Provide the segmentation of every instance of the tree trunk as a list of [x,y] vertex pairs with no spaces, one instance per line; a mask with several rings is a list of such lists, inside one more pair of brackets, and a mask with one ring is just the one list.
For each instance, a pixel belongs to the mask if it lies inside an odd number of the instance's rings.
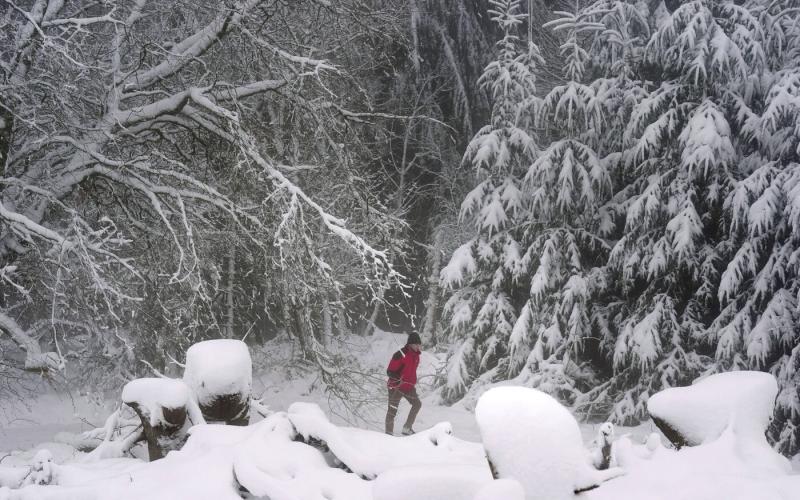
[[421,338],[426,345],[435,345],[437,341],[436,334],[436,325],[438,318],[438,312],[440,292],[439,281],[439,274],[441,269],[443,238],[443,232],[439,226],[434,229],[434,243],[432,251],[431,270],[428,279],[429,292],[425,304],[426,310],[422,329]]
[[[5,167],[7,163],[11,143],[13,127],[13,117],[10,112],[0,107],[0,178],[5,177]],[[2,192],[4,185],[0,183],[0,192]]]
[[182,443],[185,438],[184,434],[180,432],[184,425],[187,415],[187,409],[184,407],[172,409],[162,407],[161,411],[164,418],[154,426],[150,424],[150,416],[147,410],[142,408],[138,403],[133,402],[125,403],[132,408],[139,417],[143,427],[144,435],[148,444],[148,453],[150,462],[163,458],[168,451],[179,449]]
[[377,294],[376,301],[371,314],[369,318],[364,332],[364,336],[368,336],[373,334],[376,329],[376,322],[382,308],[385,291],[382,287]]
[[227,272],[226,303],[226,314],[225,337],[230,339],[234,338],[234,286],[236,269],[235,266],[236,251],[235,246],[231,244],[229,250]]
[[323,345],[327,345],[330,341],[333,335],[333,321],[332,314],[329,302],[329,295],[325,294],[323,298],[322,309],[322,336],[321,341]]

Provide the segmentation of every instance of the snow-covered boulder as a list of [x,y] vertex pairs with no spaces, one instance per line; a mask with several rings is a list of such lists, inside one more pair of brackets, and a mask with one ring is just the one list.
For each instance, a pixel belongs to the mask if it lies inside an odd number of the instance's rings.
[[667,389],[651,396],[648,402],[648,410],[652,419],[670,441],[678,447],[686,445],[694,446],[717,439],[729,425],[733,424],[737,434],[759,435],[763,437],[773,411],[774,403],[778,388],[775,378],[768,373],[751,371],[739,371],[713,375],[695,382],[692,386]]
[[508,386],[493,388],[480,397],[476,409],[476,417],[487,456],[496,478],[509,478],[517,480],[523,486],[526,500],[572,500],[576,493],[596,487],[604,480],[622,474],[617,468],[602,471],[596,470],[587,461],[578,423],[568,410],[552,397],[535,389]]
[[248,347],[243,341],[230,339],[217,339],[196,343],[187,350],[184,381],[194,392],[204,417],[209,421],[224,422],[231,425],[247,425],[249,418],[249,405],[252,383],[252,363]]
[[163,457],[167,451],[178,448],[186,435],[183,431],[187,423],[187,416],[194,418],[189,421],[198,424],[202,420],[190,389],[180,380],[164,378],[143,378],[134,380],[125,385],[122,392],[122,401],[133,409],[141,420],[144,434],[147,441],[150,460],[156,460]]

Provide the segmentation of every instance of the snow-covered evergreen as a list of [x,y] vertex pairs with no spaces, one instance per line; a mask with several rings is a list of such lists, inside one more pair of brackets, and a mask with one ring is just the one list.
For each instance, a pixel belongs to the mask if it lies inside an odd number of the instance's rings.
[[[486,322],[473,301],[481,267],[479,258],[465,259],[464,249],[454,255],[443,280],[455,289],[449,301],[453,331],[480,326],[501,340],[513,318],[508,344],[492,345],[495,364],[505,373],[454,355],[448,381],[462,388],[459,393],[510,376],[551,393],[592,417],[607,416],[622,424],[644,419],[648,396],[665,388],[685,384],[700,375],[738,369],[754,369],[773,372],[780,385],[776,418],[769,432],[783,452],[795,452],[800,445],[800,401],[796,391],[800,361],[798,343],[800,227],[798,160],[800,149],[800,74],[798,13],[789,2],[695,0],[674,6],[599,0],[547,24],[562,34],[566,82],[541,98],[518,100],[530,135],[536,130],[541,148],[518,184],[524,202],[498,225],[517,224],[516,267],[499,309],[503,324]],[[480,214],[499,213],[480,185],[464,202],[467,207],[480,207]],[[456,353],[473,354],[472,337]]]
[[461,218],[473,224],[475,236],[458,248],[440,274],[446,286],[459,286],[444,308],[449,316],[451,339],[461,341],[461,346],[452,360],[445,392],[451,400],[460,397],[477,374],[487,372],[494,377],[506,377],[508,364],[499,362],[507,358],[509,340],[518,317],[514,283],[522,271],[521,236],[525,233],[521,223],[527,208],[522,189],[522,174],[536,154],[535,138],[529,130],[524,112],[535,91],[534,65],[540,60],[536,46],[530,43],[524,51],[516,32],[526,15],[519,13],[519,0],[495,0],[490,14],[503,32],[503,37],[497,44],[498,58],[487,66],[480,80],[481,86],[491,94],[493,101],[491,122],[480,130],[467,147],[463,162],[474,167],[478,184],[467,196],[461,207]]

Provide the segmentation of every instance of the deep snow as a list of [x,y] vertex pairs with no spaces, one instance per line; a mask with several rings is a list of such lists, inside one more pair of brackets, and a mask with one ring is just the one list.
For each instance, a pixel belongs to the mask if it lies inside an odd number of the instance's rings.
[[[98,427],[115,406],[112,397],[96,405],[79,396],[73,399],[47,394],[31,402],[30,410],[13,409],[16,418],[0,430],[0,451],[0,471],[0,483],[18,481],[19,470],[30,465],[42,448],[52,452],[52,480],[62,486],[33,486],[20,490],[0,490],[0,499],[110,499],[193,500],[239,498],[231,486],[235,478],[255,494],[269,493],[272,500],[392,500],[413,494],[415,500],[531,499],[539,496],[520,497],[520,481],[508,478],[493,482],[480,442],[480,432],[474,414],[462,405],[443,407],[429,390],[433,375],[442,365],[442,357],[424,351],[419,371],[424,404],[416,427],[426,430],[410,438],[389,437],[380,433],[385,405],[382,373],[392,352],[402,345],[405,336],[380,333],[370,339],[350,338],[340,348],[364,372],[363,397],[357,407],[344,406],[326,396],[312,371],[287,364],[289,343],[274,343],[270,352],[253,352],[253,393],[277,413],[244,428],[209,425],[195,426],[184,448],[151,465],[135,459],[102,460],[94,463],[79,463],[86,456],[65,443],[51,443],[56,431],[75,431],[89,426],[81,423],[82,416]],[[776,465],[765,458],[771,451],[732,428],[707,444],[677,452],[663,447],[664,441],[650,435],[657,429],[650,423],[633,429],[615,428],[615,461],[627,474],[604,483],[600,487],[573,498],[587,500],[800,500],[800,476],[783,474]],[[601,425],[582,425],[569,431],[573,459],[583,452],[586,465],[592,460],[590,449]],[[531,436],[543,432],[540,427],[527,430]],[[409,407],[402,402],[401,417]],[[65,433],[59,440],[72,441]]]

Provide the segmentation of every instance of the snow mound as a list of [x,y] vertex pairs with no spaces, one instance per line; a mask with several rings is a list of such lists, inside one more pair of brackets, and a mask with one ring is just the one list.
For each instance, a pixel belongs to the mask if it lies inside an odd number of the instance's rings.
[[[373,484],[372,493],[374,500],[469,500],[485,485],[492,482],[490,471],[486,465],[439,465],[415,466],[400,467],[390,470],[380,475]],[[494,500],[506,500],[504,496]],[[512,496],[508,500],[516,500]]]
[[[299,403],[291,406],[291,413],[276,412],[256,424],[242,427],[202,424],[189,428],[187,443],[179,450],[171,451],[162,459],[148,463],[135,460],[101,459],[88,463],[49,464],[58,480],[47,485],[30,485],[17,489],[0,489],[0,500],[170,500],[240,500],[242,495],[278,500],[373,500],[374,482],[365,480],[360,473],[351,473],[335,456],[333,450],[372,474],[383,484],[392,484],[392,477],[427,477],[416,485],[407,483],[405,491],[421,491],[417,499],[430,498],[441,500],[460,498],[470,500],[481,484],[491,481],[491,476],[480,445],[461,441],[453,437],[448,424],[440,424],[434,428],[411,437],[398,438],[375,432],[333,426],[316,405]],[[436,487],[446,479],[453,488],[466,492],[463,497],[423,496],[425,488]]]
[[618,468],[599,472],[586,462],[587,452],[584,448],[578,423],[568,410],[552,397],[535,389],[508,386],[493,388],[482,395],[476,407],[476,417],[488,458],[494,468],[495,477],[516,479],[523,487],[527,500],[572,500],[576,492],[594,487],[605,479],[620,474]]
[[478,491],[472,500],[525,500],[525,493],[521,484],[517,481],[513,479],[499,479],[490,482]]
[[30,468],[26,467],[4,466],[0,464],[0,488],[6,487],[9,488],[18,488],[23,482],[30,472]]
[[622,436],[612,444],[612,463],[626,470],[634,468],[644,460],[649,460],[669,451],[661,444],[660,435],[656,433],[652,433],[646,440],[644,444],[636,444],[627,436]]
[[[768,373],[749,371],[739,371],[713,375],[695,382],[692,386],[667,389],[651,396],[648,402],[648,411],[660,428],[664,423],[670,428],[662,429],[671,441],[678,439],[691,446],[711,441],[719,437],[731,422],[737,434],[763,435],[769,423],[778,389],[777,383],[774,377]],[[668,435],[674,431],[678,437]]]
[[288,410],[288,418],[300,436],[307,442],[317,442],[327,447],[335,458],[351,471],[367,479],[371,479],[392,468],[414,465],[452,464],[485,466],[485,460],[480,445],[460,440],[452,436],[452,429],[449,423],[440,423],[429,429],[407,437],[396,437],[377,432],[354,428],[338,427],[332,424],[318,406],[312,403],[293,403]]
[[[783,458],[767,447],[751,455],[752,449],[743,448],[735,433],[730,427],[720,438],[713,442],[676,451],[658,447],[648,457],[645,452],[650,446],[631,445],[629,441],[617,450],[619,463],[628,473],[624,476],[602,484],[599,488],[585,493],[585,500],[618,500],[622,499],[655,500],[800,500],[800,475],[788,475],[775,465]],[[627,441],[619,440],[615,445]]]
[[240,394],[249,395],[252,384],[252,363],[248,347],[243,341],[230,339],[216,339],[196,343],[187,350],[186,357],[186,363],[183,380],[194,392],[200,405],[207,405],[213,403],[216,398],[222,395]]
[[663,448],[658,439],[651,435],[644,446],[633,445],[626,437],[613,443],[616,461],[629,473],[624,477],[607,483],[586,495],[590,500],[615,500],[621,498],[635,498],[639,500],[701,499],[708,500],[800,500],[800,476],[792,475],[789,461],[774,451],[767,443],[764,432],[768,424],[777,390],[775,379],[769,374],[758,372],[733,372],[707,377],[689,387],[669,389],[652,396],[648,404],[651,415],[660,419],[685,438],[687,443],[696,445],[676,451]]

